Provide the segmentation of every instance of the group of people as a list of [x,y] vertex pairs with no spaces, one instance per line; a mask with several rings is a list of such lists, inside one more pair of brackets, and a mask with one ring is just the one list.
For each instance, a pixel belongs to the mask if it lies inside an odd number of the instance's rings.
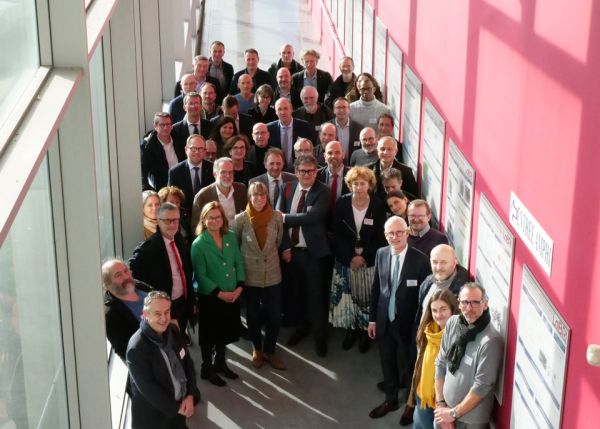
[[349,351],[357,341],[360,353],[367,353],[374,338],[379,344],[383,381],[377,385],[385,394],[385,401],[369,413],[375,419],[399,408],[398,393],[404,387],[410,391],[401,423],[415,422],[415,427],[478,427],[471,424],[487,424],[493,403],[492,394],[502,343],[490,324],[484,289],[468,280],[468,271],[458,264],[445,234],[430,227],[431,212],[428,203],[420,198],[412,169],[401,162],[401,146],[393,136],[394,120],[374,78],[366,72],[355,76],[352,58],[344,57],[339,64],[340,76],[334,80],[328,72],[318,69],[319,52],[304,50],[299,64],[290,45],[281,47],[281,58],[266,71],[259,68],[259,53],[252,48],[244,51],[245,68],[234,74],[232,66],[223,60],[225,46],[217,40],[210,45],[210,56],[196,56],[193,73],[182,76],[168,111],[154,116],[154,129],[141,142],[144,238],[126,264],[121,259],[109,259],[102,267],[108,337],[117,353],[129,366],[134,427],[185,427],[185,418],[191,416],[200,397],[194,367],[187,348],[191,341],[187,328],[197,323],[202,360],[200,377],[219,387],[239,376],[226,365],[226,345],[238,341],[242,332],[241,313],[245,311],[248,338],[252,345],[252,365],[258,369],[266,363],[278,371],[287,367],[275,350],[281,325],[295,328],[286,345],[292,347],[311,334],[318,357],[327,356],[330,325],[345,331],[341,347]]

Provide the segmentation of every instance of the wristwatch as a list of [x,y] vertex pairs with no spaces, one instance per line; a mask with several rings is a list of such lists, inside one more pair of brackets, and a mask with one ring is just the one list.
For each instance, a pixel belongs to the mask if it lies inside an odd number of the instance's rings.
[[459,419],[458,418],[458,416],[455,408],[452,408],[449,413],[451,417],[455,420]]

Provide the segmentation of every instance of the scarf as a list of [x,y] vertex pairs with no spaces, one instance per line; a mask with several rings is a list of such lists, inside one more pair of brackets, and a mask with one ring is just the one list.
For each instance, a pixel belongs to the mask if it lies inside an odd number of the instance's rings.
[[427,345],[423,353],[421,368],[420,380],[416,390],[418,395],[421,400],[421,409],[430,408],[435,410],[435,361],[439,352],[442,337],[444,332],[435,321],[431,321],[425,329],[425,333],[427,340]]
[[272,217],[273,213],[271,206],[267,203],[261,212],[257,211],[250,202],[248,202],[246,209],[246,213],[253,228],[254,229],[257,241],[260,248],[262,250],[266,242],[268,231],[267,227]]
[[187,378],[182,364],[174,348],[176,347],[174,339],[173,327],[170,325],[162,336],[158,334],[151,328],[146,319],[142,319],[140,326],[143,335],[151,342],[158,347],[167,367],[174,389],[174,398],[177,402],[183,399],[187,391]]
[[144,216],[144,228],[152,233],[152,234],[156,232],[157,228],[157,221],[155,218],[154,220],[146,216]]
[[450,347],[447,354],[449,372],[454,374],[458,369],[465,353],[467,344],[475,339],[476,335],[484,330],[490,322],[491,318],[487,308],[479,319],[477,319],[471,326],[461,313],[458,319],[458,326],[460,335]]

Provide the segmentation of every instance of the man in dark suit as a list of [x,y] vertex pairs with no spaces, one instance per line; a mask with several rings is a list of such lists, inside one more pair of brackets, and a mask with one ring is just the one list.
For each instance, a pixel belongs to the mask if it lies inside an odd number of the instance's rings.
[[188,137],[193,134],[201,134],[205,139],[209,137],[212,126],[211,122],[201,118],[202,107],[200,94],[193,92],[185,95],[184,100],[184,109],[186,113],[185,117],[180,121],[174,124],[173,127],[172,134],[175,141],[181,146],[185,147],[186,142]]
[[177,328],[171,322],[171,302],[168,295],[161,291],[152,291],[144,300],[143,317],[139,328],[132,337],[128,345],[126,356],[132,393],[131,400],[132,427],[139,429],[186,429],[186,418],[193,416],[195,406],[200,400],[200,392],[196,384],[196,375],[192,358]]
[[337,139],[342,144],[345,154],[344,164],[349,165],[350,159],[354,151],[361,148],[360,135],[363,127],[357,122],[352,120],[349,115],[349,103],[346,98],[340,97],[334,101],[333,106],[335,118],[328,122],[335,124],[337,131]]
[[305,68],[294,59],[294,47],[289,44],[284,44],[280,49],[280,59],[276,62],[272,63],[268,71],[274,81],[276,81],[276,76],[279,69],[283,67],[289,70],[290,76],[295,73],[303,71]]
[[314,87],[306,86],[301,91],[300,95],[303,105],[303,106],[293,111],[293,117],[297,119],[301,119],[310,123],[318,134],[322,124],[333,118],[333,114],[330,109],[322,104],[317,102],[318,98],[318,92]]
[[315,49],[308,49],[301,52],[301,57],[305,70],[292,75],[292,87],[299,93],[304,86],[312,86],[316,88],[319,94],[318,102],[323,104],[325,96],[333,82],[332,76],[326,71],[317,68],[318,62],[320,58],[320,54]]
[[313,154],[317,160],[320,166],[325,166],[325,149],[328,143],[332,141],[337,141],[337,129],[334,124],[327,122],[321,126],[318,136],[319,141],[315,143]]
[[[332,193],[332,206],[335,202],[340,196],[350,192],[344,178],[349,169],[349,168],[344,165],[344,149],[339,141],[334,140],[327,144],[325,150],[324,157],[326,165],[318,170],[317,179],[328,186]],[[331,209],[333,212],[333,207]]]
[[274,83],[268,72],[258,68],[259,59],[259,55],[256,49],[250,48],[245,50],[244,56],[246,68],[235,73],[230,85],[229,93],[233,95],[239,93],[238,82],[239,77],[244,74],[247,74],[251,76],[254,84],[253,88],[257,88],[264,84],[269,84],[273,89]]
[[185,74],[181,79],[181,93],[170,101],[168,107],[167,111],[171,116],[173,123],[179,122],[184,118],[186,113],[184,109],[184,98],[186,94],[196,91],[196,77],[192,74]]
[[168,113],[164,112],[159,112],[154,115],[154,130],[147,137],[143,139],[141,146],[141,156],[142,190],[153,190],[157,191],[168,184],[168,170],[186,158],[185,151],[185,141],[175,140],[172,135],[172,122]]
[[[209,66],[209,58],[202,55],[194,56],[193,65],[193,74],[196,79],[196,86],[194,89],[195,92],[200,93],[202,86],[207,82],[212,84],[219,89],[217,92],[217,102],[219,103],[225,95],[220,90],[220,86],[219,81],[208,74]],[[182,87],[181,86],[181,81],[177,81],[174,92],[174,98],[181,94]]]
[[231,158],[223,157],[215,161],[213,167],[213,174],[215,182],[204,188],[194,197],[194,201],[192,206],[191,227],[191,231],[195,231],[200,218],[201,211],[205,204],[212,201],[216,201],[220,202],[231,225],[233,225],[233,221],[236,214],[246,209],[247,201],[247,193],[246,186],[242,183],[233,182],[233,162]]
[[194,134],[187,138],[186,151],[187,159],[181,162],[169,170],[168,177],[168,184],[171,186],[176,186],[184,192],[185,200],[182,204],[188,219],[191,214],[192,206],[195,195],[203,188],[214,182],[213,169],[213,163],[205,159],[206,149],[206,144],[204,138],[200,135]]
[[265,173],[253,178],[249,182],[250,184],[256,181],[264,183],[269,191],[269,199],[271,207],[275,208],[281,191],[288,182],[292,182],[297,179],[293,174],[283,171],[285,164],[284,153],[278,148],[271,148],[265,153],[264,161]]
[[[254,165],[254,170],[257,175],[260,175],[266,172],[265,163],[264,164],[266,153],[270,148],[269,141],[270,134],[265,123],[259,122],[254,125],[252,131],[252,138],[254,142],[246,156],[246,160]],[[284,166],[285,164],[285,158],[284,160]]]
[[233,66],[222,59],[225,53],[225,47],[223,43],[219,41],[213,41],[210,46],[210,54],[208,75],[218,80],[219,82],[220,93],[224,95],[228,92],[234,73]]
[[404,219],[393,215],[385,224],[384,229],[386,239],[389,245],[378,250],[375,261],[375,270],[370,305],[368,333],[372,339],[377,338],[380,349],[380,356],[384,379],[385,401],[370,412],[369,417],[374,418],[384,417],[388,412],[398,410],[398,393],[399,389],[410,385],[413,367],[415,341],[413,337],[413,325],[418,308],[419,285],[431,274],[431,267],[427,256],[407,244],[408,228]]
[[402,191],[405,191],[414,196],[418,196],[418,190],[417,183],[413,174],[412,169],[408,166],[399,162],[395,159],[398,147],[396,141],[393,137],[386,136],[379,139],[377,146],[379,161],[366,165],[373,170],[377,179],[377,185],[375,193],[378,197],[385,199],[385,190],[381,178],[382,171],[392,168],[400,170],[402,174]]
[[298,157],[294,164],[297,182],[288,182],[279,197],[278,210],[282,212],[286,231],[290,236],[292,248],[284,250],[282,257],[284,261],[289,263],[284,280],[286,284],[284,298],[284,311],[287,321],[297,328],[286,344],[294,346],[309,333],[309,325],[312,329],[317,354],[322,357],[327,354],[327,312],[329,296],[329,288],[325,281],[326,277],[325,269],[330,252],[325,225],[326,216],[329,208],[330,192],[326,185],[316,180],[318,164],[312,155]]
[[192,281],[192,267],[188,247],[185,240],[179,233],[180,212],[176,205],[167,202],[162,204],[158,211],[158,223],[157,232],[137,246],[128,262],[131,270],[135,278],[149,284],[156,290],[161,290],[167,293],[172,299],[171,311],[173,318],[177,320],[181,333],[185,332],[187,321],[193,316],[194,300]]
[[292,76],[287,68],[283,67],[277,71],[276,78],[277,85],[274,92],[272,103],[275,103],[278,99],[282,98],[286,98],[292,103],[293,109],[299,109],[302,105],[299,94],[299,92],[294,89],[291,82]]
[[293,144],[299,136],[307,138],[312,141],[316,141],[317,135],[314,130],[308,122],[298,119],[293,119],[292,114],[292,103],[283,97],[275,102],[275,109],[279,120],[268,123],[267,126],[270,136],[269,144],[273,147],[277,147],[282,149],[285,155],[287,165],[292,165],[294,158]]

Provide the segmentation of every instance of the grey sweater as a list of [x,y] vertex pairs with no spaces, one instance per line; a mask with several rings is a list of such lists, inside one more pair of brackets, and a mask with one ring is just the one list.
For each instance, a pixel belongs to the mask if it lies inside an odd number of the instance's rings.
[[472,424],[481,424],[489,422],[494,403],[494,388],[498,374],[499,365],[503,356],[503,339],[490,322],[486,328],[476,336],[475,340],[467,344],[466,351],[456,372],[452,375],[447,369],[447,353],[450,347],[466,327],[459,324],[458,316],[452,316],[447,323],[440,347],[440,351],[435,364],[435,379],[445,379],[443,390],[444,398],[449,407],[454,407],[462,401],[470,390],[482,398],[481,402],[472,410],[459,418],[461,422]]

